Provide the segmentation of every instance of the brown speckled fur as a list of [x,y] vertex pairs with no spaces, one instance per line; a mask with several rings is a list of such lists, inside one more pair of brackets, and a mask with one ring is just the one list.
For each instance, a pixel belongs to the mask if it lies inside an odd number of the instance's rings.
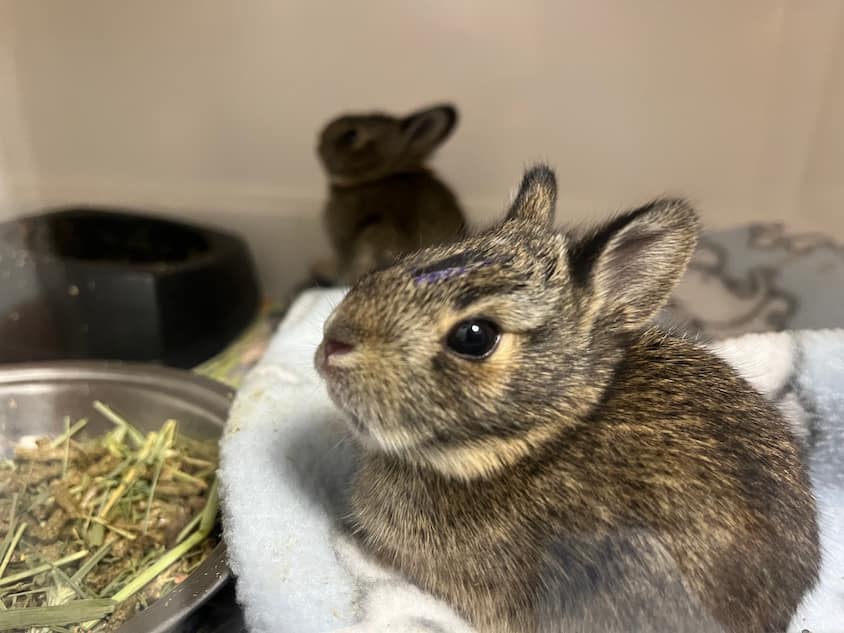
[[324,211],[325,227],[335,253],[336,261],[321,264],[317,274],[324,282],[351,283],[367,272],[391,263],[400,255],[461,237],[465,229],[464,219],[457,199],[447,186],[422,165],[432,152],[448,138],[456,125],[457,111],[451,106],[444,105],[422,110],[401,119],[381,113],[343,115],[329,122],[320,134],[318,153],[330,180],[329,198]]
[[[699,233],[697,214],[681,200],[660,200],[622,215],[587,235],[577,238],[550,230],[556,191],[553,173],[546,167],[529,170],[505,221],[476,237],[410,254],[393,267],[362,277],[325,323],[325,338],[354,345],[352,351],[326,359],[322,343],[315,359],[332,398],[347,414],[352,432],[364,448],[352,495],[352,524],[365,550],[452,605],[483,633],[662,632],[782,633],[802,597],[818,578],[819,550],[814,497],[794,439],[777,411],[719,358],[692,342],[668,336],[647,325],[683,272]],[[468,360],[447,350],[443,338],[459,320],[481,316],[495,321],[503,331],[497,348],[485,361]],[[460,273],[433,281],[423,275],[445,268]]]

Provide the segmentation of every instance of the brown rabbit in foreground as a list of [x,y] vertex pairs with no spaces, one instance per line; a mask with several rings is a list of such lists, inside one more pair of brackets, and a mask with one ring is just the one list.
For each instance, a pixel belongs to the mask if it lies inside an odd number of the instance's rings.
[[402,119],[381,113],[344,115],[330,122],[320,134],[318,152],[330,181],[329,197],[324,214],[325,226],[335,253],[335,262],[321,264],[315,274],[325,283],[349,284],[368,271],[390,264],[398,255],[460,237],[465,229],[464,218],[455,195],[422,164],[452,132],[457,122],[457,112],[453,106],[443,105],[416,112]]
[[329,317],[315,363],[334,402],[347,413],[352,433],[364,447],[352,491],[352,525],[365,550],[457,609],[481,632],[522,633],[727,631],[734,633],[782,632],[819,573],[819,549],[815,503],[796,443],[779,413],[725,363],[693,342],[668,336],[647,325],[681,276],[698,238],[698,216],[683,201],[663,199],[622,215],[579,239],[551,230],[556,188],[553,172],[540,166],[527,173],[505,221],[486,232],[454,244],[422,250],[360,280]]

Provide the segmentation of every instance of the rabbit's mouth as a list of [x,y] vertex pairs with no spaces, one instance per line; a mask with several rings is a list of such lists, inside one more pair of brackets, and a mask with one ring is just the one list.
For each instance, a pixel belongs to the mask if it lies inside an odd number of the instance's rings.
[[[328,394],[330,398],[335,405],[349,416],[354,416],[354,414],[349,406],[348,399],[342,384],[341,377],[335,374],[339,373],[334,368],[323,366],[318,368],[318,372],[322,377]],[[362,427],[363,425],[356,417],[356,424]]]
[[368,425],[363,422],[360,416],[358,416],[348,404],[347,399],[343,394],[341,388],[339,388],[335,381],[325,379],[326,386],[329,397],[342,413],[343,420],[346,422],[346,426],[354,437],[367,448],[376,448],[377,443]]
[[389,395],[395,388],[384,382],[374,387],[367,385],[365,356],[370,352],[363,346],[344,342],[327,336],[320,344],[315,353],[314,366],[324,382],[327,393],[338,409],[342,411],[352,434],[365,448],[400,455],[415,449],[424,438],[406,424],[397,424],[396,420],[405,419],[399,412],[399,406]]
[[346,375],[344,369],[336,366],[332,363],[327,361],[321,346],[315,357],[315,367],[325,383],[326,390],[333,403],[343,412],[351,430],[361,439],[371,438],[370,428],[363,422],[355,410],[346,380]]
[[386,430],[376,410],[372,408],[371,403],[358,399],[354,387],[346,383],[347,376],[340,370],[329,367],[320,372],[323,376],[327,392],[332,401],[342,413],[348,429],[364,448],[372,451],[389,453],[395,455],[404,455],[418,444],[420,439],[406,429]]

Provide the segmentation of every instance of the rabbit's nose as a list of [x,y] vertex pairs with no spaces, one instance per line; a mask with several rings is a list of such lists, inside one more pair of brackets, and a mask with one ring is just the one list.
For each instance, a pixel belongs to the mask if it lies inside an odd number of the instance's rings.
[[333,356],[345,354],[353,350],[354,345],[349,343],[339,341],[332,339],[326,339],[324,345],[324,353],[326,362],[331,356]]

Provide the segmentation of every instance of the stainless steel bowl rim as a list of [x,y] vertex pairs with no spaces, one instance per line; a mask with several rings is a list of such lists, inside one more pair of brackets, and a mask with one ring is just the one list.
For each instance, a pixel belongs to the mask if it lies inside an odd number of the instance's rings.
[[[0,384],[67,382],[114,382],[175,393],[195,403],[201,404],[217,421],[222,432],[234,393],[228,386],[192,372],[149,364],[112,361],[59,361],[0,365]],[[207,559],[182,582],[164,597],[128,620],[119,628],[118,633],[170,633],[222,587],[231,578],[225,546],[222,539]]]

